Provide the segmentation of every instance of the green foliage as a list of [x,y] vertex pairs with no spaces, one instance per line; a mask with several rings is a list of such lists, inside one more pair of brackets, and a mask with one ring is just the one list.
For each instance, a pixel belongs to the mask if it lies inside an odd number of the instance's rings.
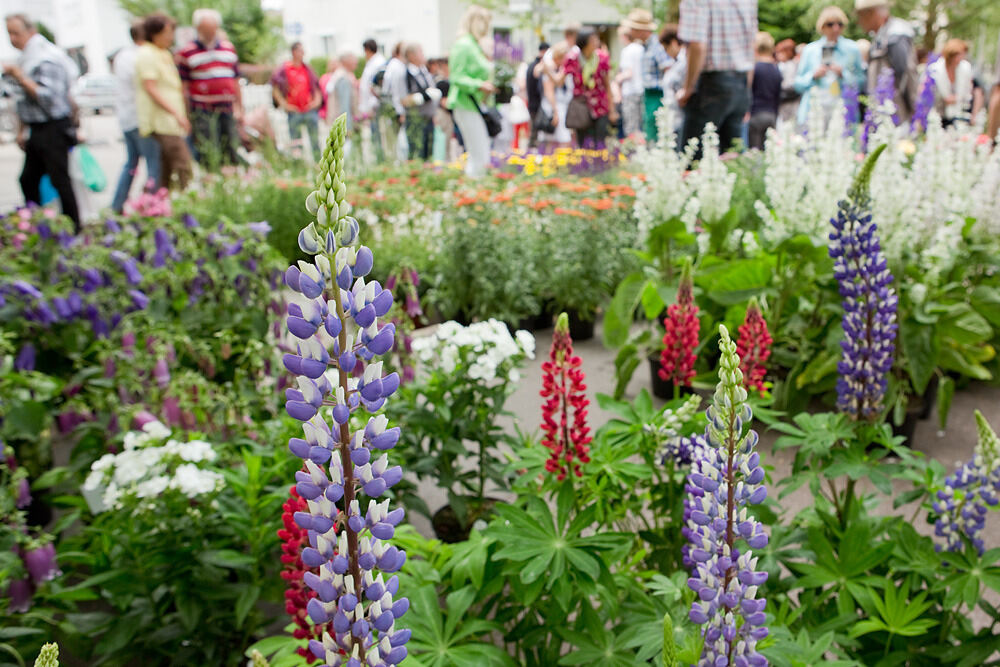
[[173,17],[181,25],[189,25],[195,8],[209,8],[218,10],[222,16],[222,27],[235,47],[241,62],[258,64],[269,61],[281,48],[280,27],[276,18],[265,13],[258,0],[247,2],[234,0],[118,0],[121,7],[132,16],[141,17],[156,11],[162,11]]

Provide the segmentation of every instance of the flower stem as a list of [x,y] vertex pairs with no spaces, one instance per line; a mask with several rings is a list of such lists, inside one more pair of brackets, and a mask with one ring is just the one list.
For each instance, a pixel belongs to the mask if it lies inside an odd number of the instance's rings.
[[[350,454],[350,418],[340,425],[340,453],[344,476],[344,515],[346,516],[356,496],[354,469]],[[341,528],[347,532],[348,549],[349,553],[345,555],[348,560],[350,573],[354,581],[355,595],[360,597],[363,591],[361,570],[358,558],[360,554],[357,534],[353,531],[345,519]],[[334,280],[333,290],[337,317],[346,322],[349,315],[343,310],[341,291]],[[349,393],[349,374],[337,364],[339,384],[346,399]],[[347,336],[346,327],[342,327],[338,335],[339,348],[342,354],[347,348]],[[365,649],[362,641],[351,642],[359,649],[359,659],[364,663]],[[331,266],[336,266],[335,257],[329,257]]]

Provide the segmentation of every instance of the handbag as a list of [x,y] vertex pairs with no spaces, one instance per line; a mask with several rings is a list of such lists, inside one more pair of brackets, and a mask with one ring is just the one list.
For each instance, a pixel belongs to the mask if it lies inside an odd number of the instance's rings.
[[558,128],[552,115],[547,113],[543,110],[539,109],[535,116],[535,127],[537,131],[549,134],[554,134]]
[[502,117],[499,111],[494,107],[488,107],[484,110],[472,94],[467,95],[473,102],[483,119],[488,133],[489,137],[493,138],[500,134],[502,130]]
[[582,95],[578,95],[573,97],[568,106],[567,110],[565,123],[567,128],[579,131],[587,130],[592,125],[592,120],[587,102],[586,97]]

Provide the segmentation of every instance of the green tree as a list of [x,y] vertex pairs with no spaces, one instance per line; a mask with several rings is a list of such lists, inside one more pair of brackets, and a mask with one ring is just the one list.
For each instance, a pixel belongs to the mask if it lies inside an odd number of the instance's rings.
[[224,30],[236,49],[242,63],[263,63],[269,61],[283,45],[279,20],[262,9],[259,0],[118,0],[123,9],[133,16],[140,17],[155,11],[163,11],[177,20],[180,25],[190,25],[192,14],[197,8],[209,8],[218,10],[222,16]]

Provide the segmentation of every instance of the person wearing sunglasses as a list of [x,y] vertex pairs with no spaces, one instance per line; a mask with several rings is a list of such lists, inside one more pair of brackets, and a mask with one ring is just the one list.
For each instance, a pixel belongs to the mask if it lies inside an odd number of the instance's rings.
[[797,115],[797,121],[802,127],[808,124],[812,110],[818,109],[826,126],[833,114],[840,111],[843,91],[849,87],[860,93],[864,83],[864,69],[859,48],[855,41],[845,38],[843,33],[847,25],[847,16],[838,6],[829,6],[822,10],[817,21],[817,31],[823,36],[804,47],[795,81],[795,90],[802,95]]

